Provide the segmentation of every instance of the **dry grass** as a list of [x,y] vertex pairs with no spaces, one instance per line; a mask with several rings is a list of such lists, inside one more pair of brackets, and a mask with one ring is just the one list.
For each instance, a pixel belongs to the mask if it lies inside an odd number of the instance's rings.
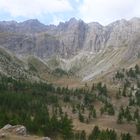
[[6,136],[4,138],[0,138],[2,140],[42,140],[42,138],[37,136],[30,136],[32,135],[28,136],[21,136],[9,133],[5,133]]

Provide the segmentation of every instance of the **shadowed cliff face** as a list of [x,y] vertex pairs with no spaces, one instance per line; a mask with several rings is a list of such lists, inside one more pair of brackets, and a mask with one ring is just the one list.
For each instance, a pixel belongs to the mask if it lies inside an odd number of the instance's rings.
[[51,25],[48,26],[44,25],[37,20],[30,20],[22,22],[23,23],[18,23],[14,21],[4,22],[6,21],[0,22],[0,45],[10,50],[16,54],[24,55],[35,55],[41,58],[45,59],[55,55],[58,55],[63,58],[70,58],[76,55],[82,51],[89,51],[95,53],[99,52],[105,48],[112,47],[110,48],[126,47],[131,48],[125,56],[126,57],[130,57],[135,53],[139,53],[136,51],[132,51],[134,46],[135,50],[139,44],[136,38],[139,38],[140,34],[140,19],[134,18],[128,21],[124,20],[117,21],[112,23],[107,26],[103,26],[96,22],[86,24],[81,20],[76,20],[74,17],[67,22],[61,23],[57,26]]

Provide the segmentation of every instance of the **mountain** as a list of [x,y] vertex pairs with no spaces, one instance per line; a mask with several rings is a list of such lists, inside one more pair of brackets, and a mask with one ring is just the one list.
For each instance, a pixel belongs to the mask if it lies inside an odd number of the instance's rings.
[[46,29],[46,26],[38,21],[37,19],[30,19],[32,20],[23,21],[25,22],[18,23],[15,21],[1,21],[0,24],[0,32],[14,33],[29,34],[37,33],[42,32]]
[[[30,20],[19,23],[15,21],[6,21],[0,22],[0,129],[0,139],[21,140],[41,140],[76,139],[95,139],[114,140],[134,139],[140,140],[140,78],[140,18],[134,18],[128,21],[123,19],[114,22],[106,26],[103,26],[97,22],[85,23],[84,21],[73,18],[68,21],[57,26],[53,25],[44,25],[37,20]],[[42,138],[34,135],[46,136]]]
[[[73,18],[68,21],[63,23],[61,22],[58,26],[52,25],[45,25],[41,23],[35,19],[29,20],[19,23],[15,21],[4,21],[0,22],[0,45],[5,48],[12,52],[19,57],[26,57],[30,55],[35,56],[41,59],[48,64],[51,69],[51,65],[54,61],[55,58],[58,65],[52,66],[52,69],[59,67],[67,71],[71,71],[78,76],[82,77],[83,80],[87,79],[88,80],[93,78],[94,76],[109,70],[114,66],[112,65],[118,66],[121,64],[127,64],[127,62],[132,63],[137,60],[140,56],[140,18],[134,18],[128,21],[124,19],[116,21],[106,26],[103,26],[97,22],[85,23],[84,21]],[[90,76],[90,78],[86,78]]]
[[20,79],[37,81],[39,80],[38,76],[31,71],[29,69],[28,65],[27,65],[22,61],[8,51],[4,49],[1,46],[0,48],[0,75],[4,75],[8,77],[10,76],[11,78],[11,76],[15,79]]

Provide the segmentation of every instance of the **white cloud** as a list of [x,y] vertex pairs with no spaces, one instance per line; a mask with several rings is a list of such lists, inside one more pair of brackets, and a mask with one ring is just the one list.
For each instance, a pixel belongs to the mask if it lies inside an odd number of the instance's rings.
[[133,17],[140,17],[140,0],[0,0],[0,11],[2,16],[3,12],[4,11],[10,14],[10,19],[17,19],[17,17],[22,19],[33,18],[37,18],[42,20],[43,21],[51,23],[57,24],[60,22],[58,21],[63,21],[67,19],[72,17],[76,17],[82,19],[86,22],[97,21],[104,25],[109,23],[115,20],[123,18],[129,19]]
[[81,1],[80,0],[76,0],[77,3]]
[[49,14],[61,12],[70,11],[72,10],[72,6],[70,4],[68,0],[0,0],[0,11],[3,10],[6,12],[10,13],[11,16],[15,17],[22,16],[28,18],[33,18],[37,16],[40,16],[45,14]]
[[136,16],[140,16],[140,0],[83,0],[83,2],[79,7],[79,14],[78,16],[83,19],[83,20],[87,22],[96,21],[101,22],[103,24],[107,24],[117,19],[126,18],[131,18]]

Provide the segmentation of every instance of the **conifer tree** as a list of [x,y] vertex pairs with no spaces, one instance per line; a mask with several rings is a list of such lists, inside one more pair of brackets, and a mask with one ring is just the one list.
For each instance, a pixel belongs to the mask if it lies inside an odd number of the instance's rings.
[[137,132],[135,133],[140,134],[140,121],[139,119],[136,125],[136,130]]

